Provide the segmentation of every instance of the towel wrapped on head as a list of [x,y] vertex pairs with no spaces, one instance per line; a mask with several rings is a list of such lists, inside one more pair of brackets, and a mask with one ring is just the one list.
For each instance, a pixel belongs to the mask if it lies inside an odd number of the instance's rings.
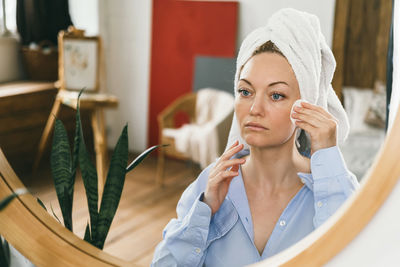
[[[321,106],[338,119],[338,123],[337,134],[339,143],[342,143],[347,137],[349,130],[349,124],[347,116],[343,107],[332,87],[331,83],[336,66],[336,62],[332,52],[325,39],[321,31],[319,20],[315,15],[289,8],[285,8],[275,13],[269,20],[266,26],[257,28],[246,37],[240,48],[236,63],[235,86],[235,94],[237,94],[237,84],[239,79],[240,71],[243,66],[252,56],[254,51],[266,42],[271,41],[282,53],[286,57],[294,72],[299,85],[301,99],[305,100],[313,104]],[[237,140],[248,146],[241,137],[235,114],[232,124],[228,141],[228,147]]]

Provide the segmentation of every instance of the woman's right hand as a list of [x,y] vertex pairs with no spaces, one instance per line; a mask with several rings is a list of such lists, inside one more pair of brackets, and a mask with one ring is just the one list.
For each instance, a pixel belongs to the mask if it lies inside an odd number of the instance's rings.
[[210,172],[209,177],[204,195],[203,202],[207,204],[211,209],[213,215],[218,211],[226,196],[229,188],[230,183],[234,177],[238,175],[239,166],[247,161],[243,158],[233,159],[230,158],[243,149],[244,145],[236,141],[228,150],[224,152]]

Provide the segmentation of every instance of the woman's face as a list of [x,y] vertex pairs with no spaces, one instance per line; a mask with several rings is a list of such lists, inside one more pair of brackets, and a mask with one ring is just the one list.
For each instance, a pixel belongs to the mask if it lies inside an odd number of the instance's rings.
[[294,73],[288,61],[281,55],[274,53],[265,52],[254,56],[245,64],[241,72],[237,86],[238,93],[235,102],[235,110],[242,137],[250,146],[257,147],[269,147],[278,146],[287,142],[294,133],[295,128],[290,119],[290,113],[293,103],[300,98],[299,86]]

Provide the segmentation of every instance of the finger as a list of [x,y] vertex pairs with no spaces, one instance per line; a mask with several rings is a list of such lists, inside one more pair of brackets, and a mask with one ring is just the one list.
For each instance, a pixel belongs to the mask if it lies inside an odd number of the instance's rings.
[[240,165],[238,164],[231,167],[233,168],[229,169],[232,171],[238,172],[239,168]]
[[238,144],[240,145],[237,145],[231,148],[224,152],[220,158],[220,162],[222,160],[226,160],[231,158],[234,155],[240,151],[244,148],[244,145],[242,144]]
[[226,170],[228,171],[223,171],[218,174],[215,180],[215,183],[220,183],[226,180],[226,179],[233,178],[239,175],[240,174],[236,171]]
[[234,178],[236,177],[228,177],[230,178],[226,178],[223,182],[227,184],[228,187],[229,185],[233,179]]
[[[296,125],[305,130],[311,134],[313,133],[313,131],[317,130],[320,132],[324,133],[336,132],[337,126],[337,121],[336,121],[332,119],[327,119],[322,122],[314,124],[309,122],[311,121],[309,120],[296,120],[295,123]],[[300,116],[295,116],[298,117],[302,117]]]
[[222,160],[220,159],[224,160],[225,158],[224,156],[231,151],[236,147],[239,145],[239,141],[237,139],[230,147],[226,149],[219,159]]
[[220,161],[212,168],[212,169],[209,174],[209,177],[216,177],[219,172],[224,171],[236,165],[244,164],[246,160],[245,158],[236,158],[232,159]]
[[239,142],[237,139],[227,150],[231,149],[239,144]]
[[309,103],[305,103],[305,104],[300,106],[300,107],[295,108],[295,111],[298,112],[312,111],[317,113],[324,117],[329,119],[334,117],[331,114],[322,107],[317,105],[314,105]]
[[313,132],[316,128],[314,127],[310,124],[304,121],[302,121],[296,120],[295,122],[296,126],[297,126],[302,129],[309,133],[309,134],[313,133]]
[[294,109],[294,112],[291,114],[304,114],[308,115],[313,116],[318,119],[321,120],[331,119],[330,118],[330,117],[325,114],[322,113],[316,110],[307,108],[297,107],[297,105]]
[[219,163],[210,173],[210,177],[213,177],[217,175],[218,173],[229,169],[230,171],[236,165],[244,164],[246,160],[243,158],[239,159],[233,159],[224,161]]
[[313,126],[314,127],[319,128],[323,126],[325,121],[328,119],[324,118],[321,118],[317,116],[314,115],[316,114],[311,115],[302,113],[293,113],[292,116],[292,118],[305,122]]
[[334,118],[334,116],[327,111],[327,110],[320,106],[311,104],[312,103],[302,102],[301,105],[306,109],[308,109],[313,110],[330,119]]
[[291,114],[294,116],[291,116],[297,120],[299,120],[308,123],[314,127],[316,128],[323,129],[332,129],[337,127],[338,121],[336,120],[332,117],[332,119],[328,118],[325,118],[315,114],[301,114],[297,113],[295,114]]
[[225,170],[236,165],[244,164],[246,161],[246,159],[244,158],[237,158],[233,159],[227,160],[221,163],[220,168],[221,170]]
[[223,171],[219,172],[216,176],[209,180],[209,182],[210,186],[214,187],[216,186],[225,180],[229,178],[232,178],[237,176],[240,174],[237,172],[233,172],[235,171],[226,170],[228,171]]
[[315,127],[318,122],[323,124],[326,121],[332,119],[318,111],[306,108],[295,108],[293,113],[291,114],[294,119],[304,120],[309,122],[314,125]]

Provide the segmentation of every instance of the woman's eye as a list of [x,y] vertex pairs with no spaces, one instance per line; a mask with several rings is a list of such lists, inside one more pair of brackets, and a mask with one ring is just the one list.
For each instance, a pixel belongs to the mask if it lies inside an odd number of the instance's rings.
[[282,100],[280,99],[284,98],[284,96],[278,93],[273,93],[272,95],[272,99],[275,101]]
[[250,96],[250,92],[248,90],[244,89],[239,89],[238,91],[240,95],[244,96],[247,97],[245,96]]

